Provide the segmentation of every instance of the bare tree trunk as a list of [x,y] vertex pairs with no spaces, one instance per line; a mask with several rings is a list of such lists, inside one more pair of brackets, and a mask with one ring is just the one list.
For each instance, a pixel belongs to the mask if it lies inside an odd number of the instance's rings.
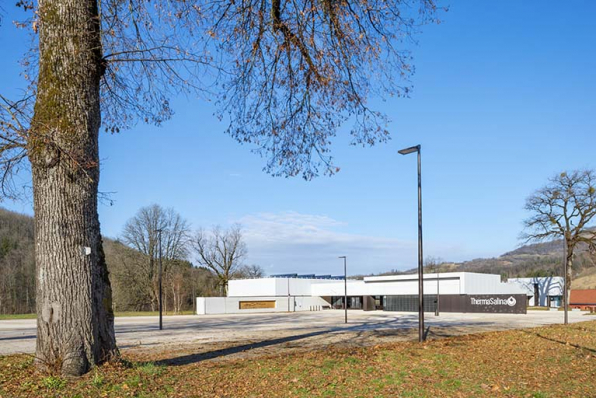
[[82,375],[93,366],[117,355],[114,331],[111,289],[102,245],[97,209],[97,193],[99,174],[98,133],[101,122],[99,84],[103,72],[97,0],[40,0],[39,63],[38,91],[29,141],[29,157],[32,165],[36,238],[37,304],[37,338],[36,355],[38,365],[69,375]]
[[165,276],[162,283],[167,286],[162,286],[164,287],[162,288],[163,304],[163,310],[167,315],[168,309],[168,296],[167,291],[168,291],[167,287],[168,278],[166,277]]
[[564,324],[567,325],[568,323],[568,316],[570,297],[570,289],[572,281],[573,251],[574,248],[567,246],[566,257],[565,255],[566,267],[565,271],[564,304]]
[[172,290],[173,306],[173,310],[176,315],[180,313],[181,307],[181,301],[180,284],[178,280],[177,281],[177,276],[176,274],[172,280],[171,286]]

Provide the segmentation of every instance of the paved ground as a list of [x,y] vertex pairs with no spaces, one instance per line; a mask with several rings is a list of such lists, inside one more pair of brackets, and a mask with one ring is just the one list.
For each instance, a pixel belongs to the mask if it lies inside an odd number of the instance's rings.
[[[349,323],[344,325],[344,313],[340,309],[316,312],[262,314],[183,316],[164,316],[164,330],[158,330],[158,317],[128,317],[116,318],[116,331],[119,348],[126,350],[133,350],[137,353],[163,351],[165,360],[183,360],[190,349],[194,356],[201,355],[206,359],[244,355],[249,351],[259,355],[275,353],[289,349],[306,349],[319,348],[331,345],[372,345],[390,341],[417,339],[418,316],[414,313],[348,311]],[[528,311],[528,315],[500,314],[477,314],[443,313],[439,317],[426,313],[428,339],[480,332],[533,327],[563,322],[563,313],[551,311]],[[33,353],[35,349],[36,320],[2,320],[0,324],[0,355],[16,353]],[[573,311],[569,313],[571,323],[596,320],[594,316],[587,316],[582,312]]]

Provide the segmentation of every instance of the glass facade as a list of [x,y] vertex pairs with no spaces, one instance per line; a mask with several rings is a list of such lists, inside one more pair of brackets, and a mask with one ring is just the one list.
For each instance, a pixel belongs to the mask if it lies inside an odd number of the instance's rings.
[[[348,296],[348,309],[362,309],[363,300],[362,296]],[[344,296],[332,296],[332,308],[337,309],[344,309]]]

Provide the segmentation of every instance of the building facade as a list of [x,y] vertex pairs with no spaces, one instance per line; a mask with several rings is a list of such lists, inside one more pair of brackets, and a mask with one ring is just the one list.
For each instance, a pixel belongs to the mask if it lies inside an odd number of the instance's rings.
[[588,310],[592,312],[596,310],[596,289],[579,289],[577,290],[571,290],[570,293],[569,307],[573,309]]
[[563,305],[564,277],[534,277],[532,278],[512,278],[508,279],[508,283],[516,284],[523,288],[528,297],[528,306],[537,306],[557,308]]
[[[302,311],[344,308],[344,295],[347,295],[347,309],[398,311],[418,311],[418,274],[404,275],[366,277],[362,280],[346,280],[328,276],[320,277],[310,275],[302,277],[297,275],[252,279],[230,280],[228,287],[228,296],[219,298],[197,298],[197,314]],[[425,274],[423,282],[425,297],[425,311],[435,311],[438,302],[441,311],[454,312],[495,312],[526,313],[527,290],[515,283],[501,283],[499,275],[459,272],[454,273]]]

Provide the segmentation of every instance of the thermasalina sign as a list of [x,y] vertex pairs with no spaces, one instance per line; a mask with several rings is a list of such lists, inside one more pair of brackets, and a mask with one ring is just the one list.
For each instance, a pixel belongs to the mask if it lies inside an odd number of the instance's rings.
[[[509,313],[526,314],[527,297],[523,294],[503,295],[467,295],[440,295],[439,300],[439,304],[440,312],[460,312],[464,313],[468,312],[487,313]],[[389,295],[384,297],[384,311],[404,311],[417,312],[419,303],[417,295]],[[434,312],[437,304],[437,299],[436,295],[424,295],[424,310],[427,312]]]
[[472,312],[481,313],[510,313],[525,314],[527,307],[527,299],[526,295],[520,294],[514,294],[512,295],[441,295],[440,300],[440,310],[444,312]]
[[468,295],[467,298],[466,312],[476,312],[499,313],[526,313],[527,303],[527,299],[525,295]]

